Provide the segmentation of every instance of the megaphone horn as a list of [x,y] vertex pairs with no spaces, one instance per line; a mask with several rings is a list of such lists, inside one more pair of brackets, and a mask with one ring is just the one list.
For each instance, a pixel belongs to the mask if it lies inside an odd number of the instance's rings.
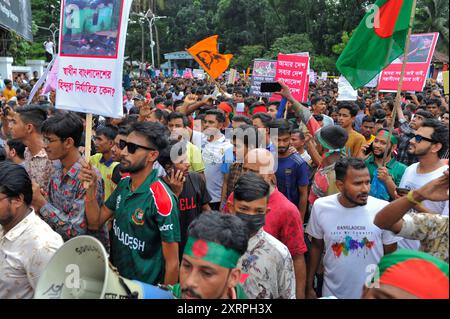
[[35,290],[34,299],[173,299],[174,297],[171,292],[158,287],[137,281],[124,278],[119,275],[116,268],[109,263],[107,252],[99,240],[90,236],[78,236],[66,242],[53,256],[39,280]]

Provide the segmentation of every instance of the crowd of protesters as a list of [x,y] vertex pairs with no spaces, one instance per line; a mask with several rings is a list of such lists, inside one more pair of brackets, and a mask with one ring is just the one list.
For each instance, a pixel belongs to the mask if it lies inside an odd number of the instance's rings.
[[3,83],[1,92],[0,177],[0,298],[32,298],[36,284],[54,253],[68,240],[80,235],[90,235],[100,240],[109,254],[111,262],[123,277],[169,288],[177,298],[283,299],[324,298],[448,298],[448,172],[449,118],[448,97],[437,82],[428,81],[423,92],[402,94],[401,103],[395,104],[395,93],[378,92],[375,87],[359,89],[357,101],[338,101],[338,84],[331,79],[310,84],[308,103],[297,102],[282,81],[279,96],[287,102],[284,113],[280,101],[249,95],[250,82],[242,78],[231,84],[206,80],[157,77],[123,78],[123,118],[94,117],[91,154],[85,154],[86,114],[57,110],[54,93],[36,94],[28,104],[30,92],[38,77],[35,73],[32,80],[21,76]]

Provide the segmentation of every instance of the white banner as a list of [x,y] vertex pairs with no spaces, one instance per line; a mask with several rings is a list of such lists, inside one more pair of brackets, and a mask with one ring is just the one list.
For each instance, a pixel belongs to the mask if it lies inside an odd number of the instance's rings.
[[59,46],[59,62],[56,101],[56,108],[86,113],[96,114],[108,117],[119,118],[123,116],[122,97],[122,76],[123,60],[129,13],[132,0],[114,0],[108,4],[100,3],[94,8],[85,5],[85,0],[62,0]]
[[350,83],[348,82],[346,78],[341,75],[338,82],[338,96],[337,101],[356,101],[357,99],[357,90],[354,90]]
[[369,82],[365,85],[364,86],[364,87],[373,88],[377,87],[379,79],[379,75],[378,75]]

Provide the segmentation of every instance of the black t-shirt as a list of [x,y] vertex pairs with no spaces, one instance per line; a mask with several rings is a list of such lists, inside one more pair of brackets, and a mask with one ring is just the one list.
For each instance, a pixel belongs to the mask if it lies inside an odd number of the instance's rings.
[[210,202],[211,198],[206,188],[206,184],[203,178],[197,173],[191,171],[187,177],[186,175],[186,181],[183,189],[178,199],[180,218],[180,224],[181,240],[179,250],[180,260],[181,260],[187,239],[187,231],[191,222],[202,213],[202,206]]

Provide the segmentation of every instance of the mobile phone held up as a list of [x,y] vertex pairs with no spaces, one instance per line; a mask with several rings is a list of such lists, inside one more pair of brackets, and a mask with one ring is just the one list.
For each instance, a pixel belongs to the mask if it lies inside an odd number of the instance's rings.
[[263,92],[278,92],[282,90],[282,89],[281,85],[277,82],[264,82],[260,84],[262,85],[261,86],[260,91]]

